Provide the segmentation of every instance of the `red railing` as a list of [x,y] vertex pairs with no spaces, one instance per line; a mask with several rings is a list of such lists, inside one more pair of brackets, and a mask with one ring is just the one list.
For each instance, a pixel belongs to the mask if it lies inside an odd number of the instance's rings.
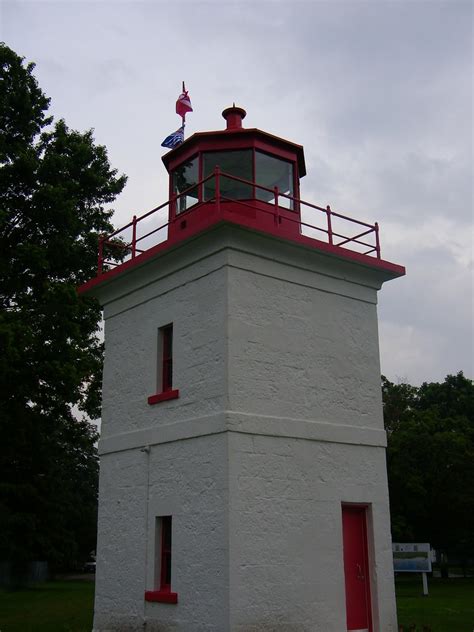
[[[299,210],[299,214],[294,218],[285,213],[285,222],[295,223],[299,225],[299,233],[307,237],[316,238],[331,245],[380,258],[379,223],[369,224],[332,211],[329,205],[323,208],[279,191],[278,186],[272,189],[222,172],[217,166],[213,173],[161,205],[138,217],[134,215],[132,221],[109,235],[103,236],[99,239],[98,266],[98,275],[102,274],[111,266],[117,266],[129,259],[133,259],[159,243],[167,240],[167,230],[170,225],[194,213],[205,204],[215,204],[219,215],[222,201],[253,209],[256,213],[272,215],[276,227],[281,225],[281,210]],[[221,193],[221,181],[222,177],[252,187],[254,198],[260,204],[253,204],[243,200],[226,197]],[[198,201],[185,211],[177,213],[178,201],[198,190]],[[167,220],[142,235],[138,234],[138,227],[149,227],[146,221],[152,215],[160,219],[160,215],[165,215]],[[340,232],[345,223],[354,224],[365,229],[352,236]],[[210,180],[215,180],[215,188],[213,197],[204,199],[203,185]],[[301,216],[306,213],[306,209],[317,212],[316,224],[303,221]],[[263,202],[256,197],[255,193],[257,189],[271,194],[273,200]],[[283,206],[282,198],[286,200],[287,206]],[[366,241],[370,236],[372,241]]]

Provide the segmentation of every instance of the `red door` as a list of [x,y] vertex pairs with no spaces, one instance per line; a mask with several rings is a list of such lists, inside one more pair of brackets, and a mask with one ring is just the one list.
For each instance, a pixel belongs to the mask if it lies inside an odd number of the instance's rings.
[[367,544],[366,507],[342,505],[343,544],[345,581],[347,627],[348,631],[372,632],[371,611],[370,584]]

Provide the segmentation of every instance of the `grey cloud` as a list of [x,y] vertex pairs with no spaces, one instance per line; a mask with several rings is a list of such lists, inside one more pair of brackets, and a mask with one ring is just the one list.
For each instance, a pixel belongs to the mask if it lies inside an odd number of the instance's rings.
[[2,36],[20,54],[38,62],[37,77],[52,101],[53,111],[79,130],[94,127],[97,140],[108,147],[112,164],[130,176],[126,190],[116,204],[115,224],[125,223],[133,213],[147,210],[167,199],[167,175],[161,163],[160,141],[179,124],[173,106],[184,78],[190,91],[195,112],[188,117],[187,132],[222,128],[221,109],[235,101],[248,110],[246,122],[305,146],[308,174],[302,183],[303,198],[361,219],[381,222],[383,256],[408,266],[408,276],[386,285],[380,296],[382,364],[394,375],[431,379],[468,366],[472,316],[469,291],[472,274],[467,267],[472,206],[472,3],[404,0],[393,2],[353,1],[323,2],[220,2],[3,2]]

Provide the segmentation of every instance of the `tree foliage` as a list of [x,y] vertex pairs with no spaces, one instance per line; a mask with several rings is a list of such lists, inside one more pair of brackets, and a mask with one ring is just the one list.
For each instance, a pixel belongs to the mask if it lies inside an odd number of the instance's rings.
[[0,559],[28,560],[47,559],[57,564],[65,564],[94,546],[97,479],[96,433],[87,419],[99,417],[102,356],[102,345],[98,336],[101,313],[98,304],[92,299],[78,296],[76,286],[95,275],[99,234],[113,230],[110,220],[113,211],[105,208],[123,189],[126,179],[110,167],[105,147],[94,144],[92,131],[81,133],[69,129],[63,120],[55,122],[48,115],[49,100],[42,92],[33,74],[34,64],[28,64],[2,42],[0,46],[0,306]]
[[395,541],[428,541],[437,549],[462,555],[474,555],[474,384],[460,372],[456,375],[448,375],[442,383],[423,383],[419,388],[406,384],[394,384],[382,377],[385,425],[388,433],[387,457],[392,523],[392,536]]

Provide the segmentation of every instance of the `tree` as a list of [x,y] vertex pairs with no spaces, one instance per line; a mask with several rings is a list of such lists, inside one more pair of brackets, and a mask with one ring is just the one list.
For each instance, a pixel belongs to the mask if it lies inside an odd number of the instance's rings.
[[104,209],[123,189],[126,179],[110,167],[105,147],[95,144],[91,131],[80,133],[69,129],[63,119],[55,123],[47,114],[49,100],[42,92],[33,74],[34,64],[28,64],[5,44],[0,43],[0,420],[0,560],[28,561],[34,559],[46,559],[57,565],[65,565],[94,547],[97,494],[97,474],[96,433],[88,420],[99,417],[102,356],[102,345],[98,336],[101,312],[95,300],[77,295],[76,287],[96,274],[98,235],[114,230],[110,221],[112,210]]
[[[436,548],[460,557],[474,554],[474,384],[460,372],[456,375],[448,375],[442,383],[424,383],[418,388],[406,384],[394,385],[384,378],[383,385],[384,409],[388,434],[387,458],[392,524],[392,533],[394,541],[428,541]],[[397,411],[396,423],[392,414],[394,407]]]
[[398,428],[403,421],[409,416],[415,405],[417,389],[410,385],[402,382],[398,384],[392,383],[382,374],[382,386],[383,408],[385,429],[389,435]]

